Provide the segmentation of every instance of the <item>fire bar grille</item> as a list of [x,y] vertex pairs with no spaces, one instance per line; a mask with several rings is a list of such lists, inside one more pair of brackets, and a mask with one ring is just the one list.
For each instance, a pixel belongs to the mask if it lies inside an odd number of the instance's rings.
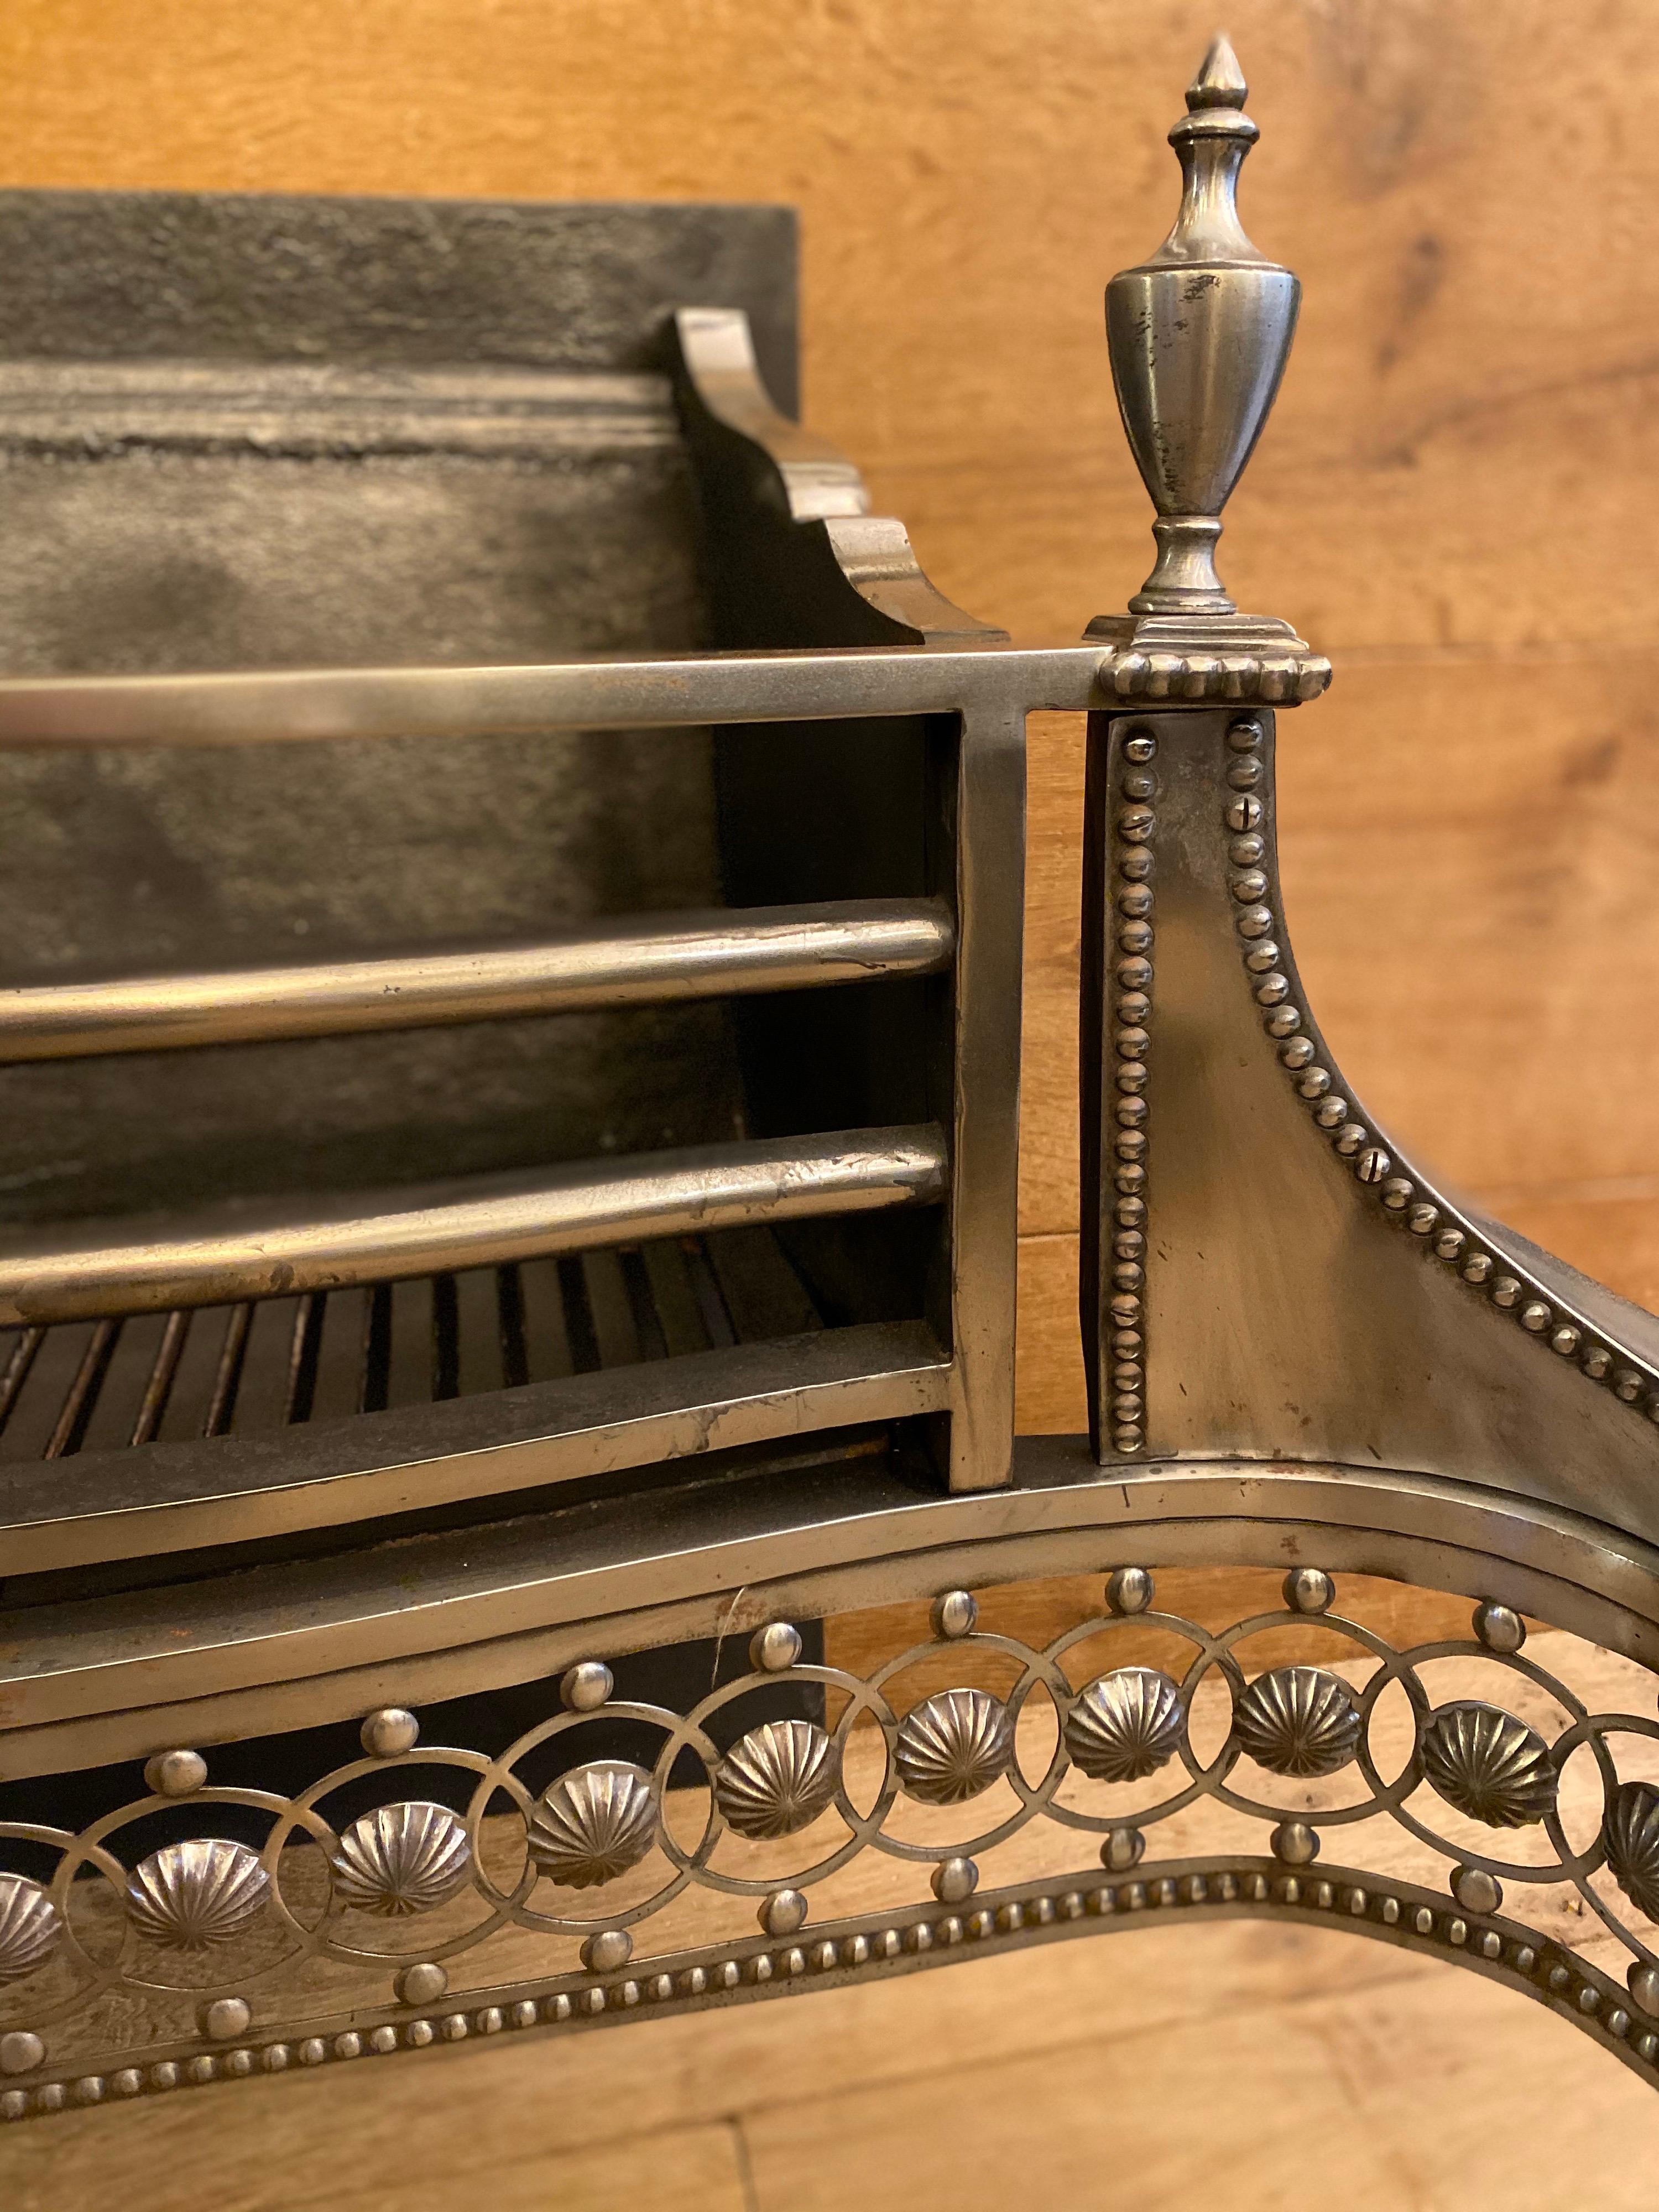
[[466,1396],[818,1329],[823,1322],[806,1287],[771,1232],[760,1230],[673,1239],[287,1297],[15,1329],[0,1339],[0,1462],[66,1459],[85,1450],[263,1432],[323,1419]]

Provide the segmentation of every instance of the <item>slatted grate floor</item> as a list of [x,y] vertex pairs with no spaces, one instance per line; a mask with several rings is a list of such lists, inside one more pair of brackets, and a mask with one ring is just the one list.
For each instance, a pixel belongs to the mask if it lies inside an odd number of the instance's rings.
[[822,1325],[807,1291],[769,1231],[735,1230],[711,1238],[693,1237],[383,1285],[233,1305],[9,1332],[0,1345],[0,1461],[38,1460],[167,1440],[269,1431],[289,1424],[464,1395],[796,1333]]

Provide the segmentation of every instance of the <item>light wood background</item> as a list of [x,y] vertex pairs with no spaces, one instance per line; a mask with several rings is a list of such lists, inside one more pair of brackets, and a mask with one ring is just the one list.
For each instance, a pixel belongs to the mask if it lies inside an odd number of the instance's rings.
[[[1639,1300],[1659,1304],[1659,260],[1651,244],[1659,183],[1659,8],[1629,0],[1237,0],[1227,11],[1265,137],[1246,169],[1247,223],[1305,283],[1303,324],[1279,410],[1231,514],[1222,568],[1244,605],[1289,617],[1338,664],[1334,692],[1282,725],[1284,867],[1302,964],[1349,1083],[1404,1143],[1516,1225]],[[9,184],[793,201],[804,215],[807,415],[854,455],[949,594],[1023,634],[1066,637],[1126,599],[1147,567],[1146,506],[1115,421],[1099,316],[1103,281],[1157,243],[1176,204],[1166,131],[1215,20],[1204,0],[13,0],[0,21],[0,179]],[[1213,1950],[1161,1936],[1104,1979],[1090,1946],[750,2014],[723,2040],[673,2023],[582,2043],[552,2069],[540,2049],[440,2062],[392,2127],[362,2131],[380,2093],[319,2081],[308,2106],[350,2203],[471,2203],[479,2155],[500,2161],[495,2203],[1001,2206],[1035,2191],[1079,2205],[1278,2205],[1313,2168],[1343,2202],[1402,2207],[1636,2204],[1655,2130],[1629,2081],[1566,2034],[1471,1981],[1420,1976],[1369,1948],[1247,1934]],[[1034,727],[1021,1348],[1023,1425],[1079,1426],[1073,1121],[1079,729],[1060,717]],[[110,2152],[60,2181],[29,2151],[10,2201],[52,2208],[128,2193],[119,2173],[222,2175],[216,2207],[300,2202],[167,2106],[68,2123]],[[1109,2145],[1146,2181],[1125,2194]]]

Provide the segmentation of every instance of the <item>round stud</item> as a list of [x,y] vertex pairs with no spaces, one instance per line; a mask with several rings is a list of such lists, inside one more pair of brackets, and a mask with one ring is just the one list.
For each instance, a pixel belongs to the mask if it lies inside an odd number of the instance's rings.
[[419,1737],[419,1724],[414,1714],[404,1708],[382,1708],[368,1715],[361,1724],[360,1737],[364,1751],[372,1756],[387,1758],[401,1755],[413,1749]]
[[186,1749],[174,1749],[155,1753],[145,1764],[144,1777],[147,1786],[154,1794],[174,1798],[188,1796],[199,1790],[207,1780],[206,1763],[199,1753]]
[[1139,1451],[1144,1444],[1144,1433],[1136,1427],[1125,1427],[1115,1431],[1113,1439],[1114,1447],[1120,1454],[1132,1455]]
[[762,1931],[771,1937],[780,1939],[793,1936],[805,1924],[808,1915],[808,1903],[802,1893],[791,1887],[775,1892],[764,1899],[759,1909],[757,1917]]
[[1490,1294],[1494,1304],[1505,1309],[1514,1308],[1519,1302],[1521,1296],[1521,1284],[1512,1277],[1505,1275],[1496,1278],[1492,1283]]
[[1462,1256],[1466,1241],[1463,1232],[1455,1228],[1442,1228],[1436,1236],[1433,1248],[1437,1257],[1447,1261],[1455,1261]]
[[1102,1864],[1109,1871],[1116,1873],[1129,1872],[1139,1863],[1144,1855],[1146,1845],[1145,1835],[1135,1827],[1125,1826],[1113,1829],[1102,1846],[1100,1854]]
[[1132,920],[1143,920],[1152,911],[1152,893],[1144,887],[1128,887],[1119,890],[1116,901],[1119,913]]
[[1307,1066],[1314,1059],[1316,1048],[1312,1041],[1304,1036],[1293,1038],[1279,1047],[1279,1058],[1285,1067],[1294,1074]]
[[1115,1087],[1121,1094],[1137,1095],[1144,1091],[1147,1079],[1147,1071],[1144,1062],[1129,1061],[1120,1064],[1116,1073]]
[[33,2070],[43,2063],[46,2055],[45,2043],[39,2035],[28,2031],[14,2030],[0,2035],[0,2074],[14,2075]]
[[612,1672],[603,1662],[586,1661],[574,1664],[566,1671],[560,1683],[560,1698],[568,1711],[586,1712],[597,1710],[607,1702],[615,1688]]
[[1552,1349],[1562,1357],[1571,1357],[1577,1352],[1581,1340],[1580,1332],[1576,1328],[1567,1325],[1559,1325],[1552,1330],[1549,1340]]
[[1236,917],[1235,926],[1238,934],[1248,940],[1264,938],[1273,926],[1272,915],[1265,905],[1255,905],[1243,908]]
[[1610,1370],[1612,1364],[1611,1355],[1606,1348],[1599,1346],[1592,1346],[1585,1349],[1582,1356],[1581,1364],[1583,1372],[1591,1379],[1599,1381],[1606,1378]]
[[1127,1566],[1114,1571],[1108,1579],[1105,1594],[1108,1608],[1115,1614],[1135,1614],[1146,1611],[1152,1603],[1154,1594],[1153,1577],[1148,1571],[1139,1566]]
[[1132,1026],[1117,1030],[1115,1042],[1119,1059],[1126,1060],[1144,1060],[1151,1044],[1150,1036],[1144,1029]]
[[978,1607],[975,1598],[967,1590],[957,1589],[944,1593],[935,1600],[932,1610],[932,1622],[934,1636],[946,1639],[957,1639],[972,1633],[978,1620]]
[[1279,946],[1270,939],[1253,944],[1244,952],[1244,966],[1251,974],[1264,974],[1277,965],[1282,957]]
[[1143,847],[1132,846],[1120,856],[1118,865],[1120,876],[1132,882],[1143,883],[1152,877],[1153,871],[1153,855]]
[[799,1632],[791,1624],[777,1620],[763,1627],[751,1638],[749,1649],[751,1666],[757,1670],[775,1673],[787,1670],[799,1660],[804,1645]]
[[1633,1403],[1641,1396],[1643,1385],[1642,1377],[1635,1370],[1622,1369],[1614,1373],[1612,1382],[1615,1395],[1624,1402]]
[[597,1973],[616,1971],[626,1964],[631,1956],[633,1946],[631,1935],[625,1929],[608,1929],[596,1932],[584,1942],[580,1954],[582,1964],[588,1972]]
[[1260,781],[1262,772],[1261,762],[1249,757],[1237,760],[1231,763],[1227,772],[1227,781],[1233,789],[1243,792],[1250,790]]
[[1489,1255],[1477,1251],[1468,1255],[1462,1262],[1461,1272],[1465,1280],[1476,1286],[1483,1285],[1489,1280],[1492,1272],[1493,1263]]
[[1290,988],[1288,980],[1283,974],[1275,971],[1266,975],[1255,987],[1254,994],[1258,1004],[1265,1007],[1277,1006],[1286,996]]
[[1358,1154],[1366,1143],[1369,1133],[1364,1126],[1356,1122],[1347,1122],[1338,1129],[1334,1140],[1334,1150],[1344,1158],[1353,1158]]
[[1644,1961],[1632,1962],[1627,1974],[1627,1984],[1632,1999],[1640,2010],[1650,2017],[1659,2017],[1659,1968]]
[[1255,866],[1263,860],[1265,853],[1265,842],[1259,834],[1252,833],[1236,837],[1229,847],[1229,859],[1234,866],[1241,868]]
[[1263,731],[1260,723],[1250,720],[1243,720],[1231,724],[1227,733],[1227,744],[1235,752],[1249,752],[1262,744]]
[[1260,869],[1250,869],[1233,879],[1231,887],[1233,897],[1241,904],[1250,904],[1261,901],[1266,896],[1268,887],[1267,876]]
[[1122,780],[1122,789],[1125,796],[1131,799],[1144,800],[1153,799],[1158,792],[1156,777],[1144,769],[1136,769],[1126,774]]
[[1413,1234],[1425,1237],[1434,1231],[1439,1218],[1438,1209],[1432,1205],[1420,1203],[1411,1206],[1407,1218],[1407,1225]]
[[942,1903],[954,1905],[962,1903],[974,1893],[979,1879],[979,1869],[973,1859],[964,1856],[954,1856],[941,1862],[933,1870],[930,1882],[935,1897]]
[[1153,972],[1151,963],[1143,957],[1131,957],[1120,962],[1116,970],[1116,979],[1121,989],[1130,992],[1144,992],[1152,981]]
[[1386,1208],[1397,1212],[1404,1212],[1414,1194],[1414,1186],[1408,1179],[1394,1177],[1384,1182],[1381,1192],[1382,1202]]
[[1296,1007],[1288,1005],[1276,1006],[1267,1017],[1264,1025],[1270,1035],[1277,1038],[1290,1036],[1300,1029],[1303,1017]]
[[1539,1301],[1530,1301],[1522,1308],[1519,1316],[1522,1327],[1534,1334],[1540,1334],[1548,1329],[1553,1320],[1553,1310],[1547,1304]]
[[1291,1569],[1285,1576],[1282,1587],[1285,1604],[1290,1608],[1304,1614],[1317,1614],[1326,1613],[1334,1601],[1335,1586],[1332,1577],[1323,1571],[1306,1566]]
[[1151,761],[1157,756],[1157,738],[1152,735],[1144,731],[1129,737],[1123,746],[1126,758],[1136,763],[1144,763]]
[[1320,1849],[1320,1839],[1316,1832],[1304,1822],[1293,1820],[1279,1824],[1273,1832],[1270,1841],[1273,1855],[1283,1863],[1297,1866],[1310,1864],[1317,1856]]
[[1503,1900],[1503,1891],[1499,1881],[1487,1870],[1459,1865],[1453,1869],[1450,1883],[1451,1892],[1457,1903],[1468,1911],[1488,1917],[1500,1911]]
[[448,1991],[449,1978],[446,1969],[437,1963],[422,1961],[408,1966],[396,1978],[394,1987],[398,2001],[408,2007],[424,2007],[436,2003]]
[[246,2033],[252,2021],[252,2009],[246,2000],[239,1996],[218,1998],[204,2007],[198,2016],[199,2031],[210,2040],[226,2042],[235,2040]]
[[1335,1129],[1346,1121],[1349,1110],[1348,1102],[1340,1097],[1326,1095],[1320,1102],[1316,1108],[1314,1118],[1318,1126],[1328,1131]]
[[1478,1604],[1472,1617],[1474,1636],[1488,1650],[1505,1656],[1518,1652],[1526,1639],[1526,1627],[1519,1614],[1511,1607],[1491,1600]]

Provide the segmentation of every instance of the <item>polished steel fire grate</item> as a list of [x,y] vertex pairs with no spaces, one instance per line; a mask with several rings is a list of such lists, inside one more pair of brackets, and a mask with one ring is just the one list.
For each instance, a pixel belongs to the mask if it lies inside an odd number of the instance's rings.
[[[562,2031],[891,1972],[1096,1929],[1249,1914],[1344,1929],[1460,1963],[1545,2006],[1659,2082],[1659,1324],[1440,1189],[1364,1108],[1320,1033],[1285,927],[1274,821],[1276,709],[1317,699],[1331,670],[1284,622],[1239,613],[1214,568],[1221,514],[1267,417],[1291,346],[1300,290],[1241,230],[1234,187],[1255,129],[1225,40],[1207,56],[1173,132],[1184,191],[1170,238],[1107,291],[1108,337],[1122,416],[1157,512],[1158,565],[1128,608],[1067,647],[1018,650],[942,601],[848,465],[772,408],[741,313],[689,305],[676,318],[680,405],[726,650],[444,667],[12,679],[0,684],[0,763],[408,749],[593,744],[632,763],[601,842],[627,845],[640,789],[657,796],[645,845],[674,842],[712,761],[728,902],[485,949],[76,981],[37,975],[0,1006],[15,1058],[240,1051],[407,1023],[634,1006],[718,1008],[703,1025],[631,1032],[606,1114],[670,1067],[635,1130],[684,1109],[684,1141],[567,1144],[453,1175],[428,1126],[402,1130],[429,1180],[118,1218],[19,1221],[0,1245],[0,1324],[11,1329],[1,1498],[0,1777],[25,1812],[0,1822],[0,2118],[521,2032]],[[1091,1434],[1014,1440],[1013,1364],[1024,718],[1086,711],[1080,1315]],[[1068,1573],[1101,1584],[1046,1643],[1003,1621],[988,1590]],[[1470,1628],[1405,1638],[1366,1618],[1364,1577],[1457,1597]],[[1255,1610],[1208,1618],[1152,1570],[1272,1568]],[[814,1624],[875,1607],[883,1649],[842,1664]],[[635,505],[665,527],[678,464],[656,447]],[[641,1664],[702,1638],[699,1680],[645,1686]],[[532,1101],[591,1131],[546,1048]],[[196,769],[178,802],[211,848],[213,777]],[[510,285],[467,311],[525,344]],[[67,1178],[49,1091],[29,1129]],[[179,447],[199,457],[204,386],[192,386]],[[259,1109],[262,1062],[241,1061],[237,1111]],[[634,451],[668,417],[634,392]],[[882,1859],[881,1911],[847,1884]],[[307,796],[294,774],[267,833]],[[440,1055],[434,1096],[466,1093]]]

